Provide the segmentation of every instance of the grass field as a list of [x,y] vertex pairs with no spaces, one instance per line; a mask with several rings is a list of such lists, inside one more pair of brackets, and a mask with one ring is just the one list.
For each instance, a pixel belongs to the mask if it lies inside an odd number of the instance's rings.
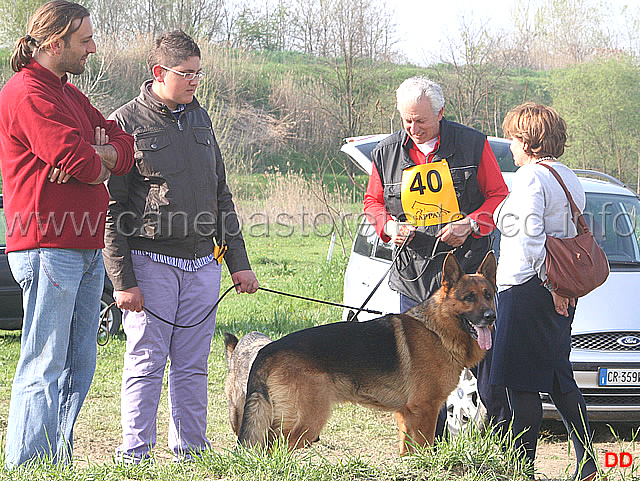
[[[511,450],[501,448],[501,441],[474,429],[452,441],[440,444],[436,453],[430,450],[400,460],[397,455],[396,428],[392,415],[349,405],[339,407],[321,436],[320,443],[290,455],[280,448],[270,455],[237,449],[228,422],[224,386],[225,369],[222,336],[226,330],[239,336],[256,329],[274,338],[298,329],[340,320],[342,309],[262,292],[252,295],[229,294],[220,305],[209,364],[209,437],[215,449],[194,463],[182,464],[172,463],[167,447],[167,402],[165,388],[158,413],[158,439],[154,462],[134,467],[115,466],[112,455],[120,440],[119,396],[124,338],[121,334],[99,350],[96,376],[75,428],[75,463],[73,468],[62,468],[44,465],[0,473],[0,480],[24,481],[39,480],[151,480],[166,481],[199,480],[389,480],[511,480],[526,479]],[[290,236],[246,237],[251,262],[263,287],[341,303],[343,275],[347,260],[337,248],[332,261],[326,262],[329,238],[298,232]],[[10,394],[11,381],[19,353],[19,332],[0,331],[0,436],[4,437]],[[635,468],[618,479],[640,479]],[[223,289],[230,285],[230,278],[226,273],[222,283]]]

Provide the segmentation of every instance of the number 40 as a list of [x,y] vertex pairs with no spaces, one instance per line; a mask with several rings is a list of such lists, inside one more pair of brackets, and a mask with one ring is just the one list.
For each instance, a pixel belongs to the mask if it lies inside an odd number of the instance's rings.
[[414,192],[418,191],[422,196],[427,188],[432,192],[435,193],[439,192],[442,188],[442,180],[439,172],[435,170],[430,170],[426,175],[426,179],[427,187],[424,186],[422,179],[421,173],[419,171],[414,178],[410,187],[410,191]]

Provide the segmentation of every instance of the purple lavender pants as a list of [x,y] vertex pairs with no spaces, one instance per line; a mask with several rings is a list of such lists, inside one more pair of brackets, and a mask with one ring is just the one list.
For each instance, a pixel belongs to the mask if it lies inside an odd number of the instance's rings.
[[[206,435],[207,419],[207,379],[210,344],[215,328],[215,312],[204,322],[197,327],[184,329],[171,326],[144,312],[125,311],[123,318],[124,330],[127,337],[121,393],[121,415],[123,442],[115,454],[137,461],[146,457],[156,442],[156,420],[167,357],[170,361],[168,382],[170,418],[169,431],[169,446],[178,459],[211,447]],[[136,279],[144,297],[145,306],[162,318],[180,325],[192,325],[204,318],[219,297],[221,266],[214,261],[195,272],[186,272],[174,267],[153,261],[148,256],[134,255],[133,260]]]

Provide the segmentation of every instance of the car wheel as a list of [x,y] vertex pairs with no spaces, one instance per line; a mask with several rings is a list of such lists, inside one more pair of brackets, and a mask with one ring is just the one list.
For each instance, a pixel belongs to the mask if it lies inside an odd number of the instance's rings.
[[[109,335],[114,335],[118,333],[120,329],[122,321],[122,312],[114,305],[109,311],[107,315],[106,320],[109,330]],[[101,320],[105,312],[114,301],[111,295],[107,292],[103,292],[101,300],[100,316]],[[105,329],[104,324],[101,323],[99,330],[99,336],[103,337],[105,333]]]
[[449,396],[446,402],[447,408],[447,425],[450,435],[455,436],[463,430],[471,422],[478,426],[482,425],[486,419],[486,409],[480,399],[477,386],[477,380],[471,371],[465,368],[461,374],[458,386],[454,390]]

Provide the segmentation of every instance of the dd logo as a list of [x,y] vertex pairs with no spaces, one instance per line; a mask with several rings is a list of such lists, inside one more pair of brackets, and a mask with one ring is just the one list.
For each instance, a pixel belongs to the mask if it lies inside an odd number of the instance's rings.
[[605,467],[613,467],[617,466],[624,467],[631,467],[633,460],[631,454],[627,452],[613,453],[615,452],[605,452]]

